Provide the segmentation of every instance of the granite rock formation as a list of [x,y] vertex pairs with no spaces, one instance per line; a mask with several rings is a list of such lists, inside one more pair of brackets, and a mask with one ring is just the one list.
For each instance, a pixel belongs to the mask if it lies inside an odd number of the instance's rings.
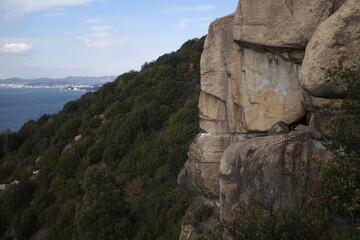
[[181,239],[192,239],[209,226],[209,221],[213,224],[214,220],[231,219],[231,211],[239,200],[246,201],[255,189],[261,189],[263,198],[274,202],[275,206],[297,206],[306,189],[301,183],[303,179],[313,174],[311,159],[315,156],[330,159],[332,155],[319,141],[329,137],[324,126],[324,121],[318,113],[321,107],[326,104],[338,104],[342,101],[336,94],[336,88],[324,82],[323,68],[330,68],[340,63],[360,71],[360,0],[279,0],[259,1],[241,0],[235,13],[216,20],[210,25],[201,60],[201,90],[199,102],[201,133],[196,137],[190,148],[189,157],[178,179],[180,185],[193,191],[209,202],[216,213],[196,224],[184,223]]
[[306,192],[305,185],[300,185],[306,181],[307,173],[311,164],[309,156],[324,157],[331,157],[331,153],[327,152],[320,142],[311,139],[305,131],[292,131],[291,133],[273,136],[259,137],[241,140],[229,146],[221,157],[219,170],[220,174],[219,180],[220,184],[220,218],[230,220],[232,210],[238,203],[233,199],[240,199],[245,201],[256,192],[266,203],[272,203],[275,207],[282,206],[300,206],[302,195]]
[[341,62],[344,66],[358,68],[360,64],[360,0],[347,0],[338,11],[321,23],[319,27],[316,30],[307,46],[305,57],[300,74],[300,82],[303,88],[309,92],[312,96],[326,98],[332,98],[336,97],[336,88],[324,82],[324,72],[321,68],[329,68]]

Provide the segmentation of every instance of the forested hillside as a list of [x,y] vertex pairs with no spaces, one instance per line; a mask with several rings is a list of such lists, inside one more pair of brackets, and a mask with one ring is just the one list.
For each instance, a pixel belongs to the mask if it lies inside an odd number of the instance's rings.
[[199,131],[198,124],[198,104],[200,56],[203,48],[204,38],[187,41],[178,51],[161,56],[155,61],[143,64],[141,72],[131,71],[120,76],[113,82],[106,84],[98,91],[85,94],[79,100],[66,104],[61,112],[54,115],[45,115],[36,121],[29,121],[17,133],[5,132],[0,135],[0,229],[1,239],[88,239],[177,239],[179,235],[181,220],[192,196],[177,185],[176,178],[186,158],[189,143]]

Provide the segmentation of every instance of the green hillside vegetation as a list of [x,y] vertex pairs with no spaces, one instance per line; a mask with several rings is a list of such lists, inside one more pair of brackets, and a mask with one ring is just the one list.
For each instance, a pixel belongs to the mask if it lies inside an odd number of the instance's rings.
[[186,155],[190,142],[199,131],[198,124],[198,100],[200,72],[200,57],[204,42],[204,38],[189,40],[177,51],[160,57],[155,61],[143,64],[141,72],[131,71],[120,76],[113,82],[106,84],[98,91],[85,94],[79,100],[67,103],[59,113],[54,115],[45,115],[36,121],[28,121],[17,133],[7,132],[0,134],[0,182],[5,190],[0,190],[0,231],[1,239],[28,239],[35,234],[46,239],[68,240],[73,239],[178,239],[181,221],[192,195],[177,186],[176,178],[187,157]]

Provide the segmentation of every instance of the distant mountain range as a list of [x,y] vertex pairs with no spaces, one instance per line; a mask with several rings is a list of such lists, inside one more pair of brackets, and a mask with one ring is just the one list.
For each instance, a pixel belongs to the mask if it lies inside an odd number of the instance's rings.
[[29,79],[14,78],[6,79],[0,79],[0,87],[12,87],[17,88],[21,87],[34,88],[57,88],[65,90],[90,91],[94,91],[101,87],[105,83],[115,80],[117,76],[90,77],[84,77],[78,76],[74,77],[70,75],[69,77],[58,79],[45,78]]

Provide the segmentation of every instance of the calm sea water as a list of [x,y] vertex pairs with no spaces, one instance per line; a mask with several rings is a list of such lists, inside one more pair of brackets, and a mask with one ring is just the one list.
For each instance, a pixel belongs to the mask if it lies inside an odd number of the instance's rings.
[[51,114],[56,113],[62,109],[64,104],[70,101],[80,98],[85,93],[80,91],[62,91],[58,89],[46,88],[0,88],[0,133],[7,129],[12,131],[16,131],[20,129],[24,123],[32,119],[35,120],[44,114]]

